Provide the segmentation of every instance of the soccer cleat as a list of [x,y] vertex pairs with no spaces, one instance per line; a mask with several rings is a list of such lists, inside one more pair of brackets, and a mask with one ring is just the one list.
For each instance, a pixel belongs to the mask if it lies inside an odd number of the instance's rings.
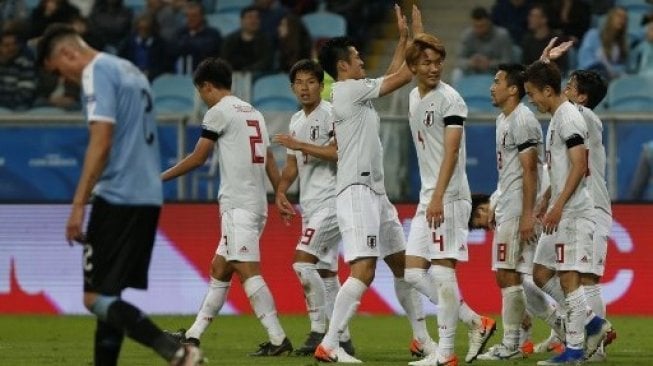
[[528,357],[530,355],[534,353],[534,345],[532,341],[530,340],[526,340],[525,343],[524,341],[520,347],[520,350],[524,356],[524,357]]
[[595,315],[585,327],[586,337],[585,347],[586,351],[586,357],[589,358],[595,353],[602,343],[606,337],[608,333],[613,329],[609,321]]
[[200,347],[200,340],[196,338],[191,337],[187,338],[185,337],[186,330],[182,328],[180,328],[177,332],[165,331],[164,329],[164,333],[168,335],[170,337],[174,339],[181,344],[187,344],[192,345],[196,347]]
[[563,342],[560,339],[555,331],[551,331],[550,336],[546,340],[535,345],[534,350],[535,353],[544,353],[553,352],[557,354],[564,352],[565,346]]
[[429,340],[423,343],[417,339],[412,340],[409,346],[409,350],[412,356],[422,358],[437,352],[437,344],[433,340],[429,338]]
[[195,366],[204,364],[205,360],[200,349],[195,346],[190,344],[186,344],[183,349],[183,353],[177,355],[171,360],[170,365],[173,366]]
[[431,354],[420,360],[416,361],[409,362],[408,365],[413,366],[458,366],[458,360],[455,354],[446,359],[441,359],[436,352]]
[[362,363],[362,361],[356,358],[349,354],[341,347],[334,351],[330,351],[325,347],[321,343],[316,349],[314,356],[315,359],[320,362],[335,363]]
[[547,360],[538,361],[537,364],[539,366],[545,366],[568,365],[574,365],[581,364],[585,358],[584,353],[582,349],[578,349],[566,348],[564,352],[551,358]]
[[340,348],[341,348],[348,354],[352,356],[355,356],[355,348],[350,338],[349,340],[345,341],[340,341],[339,344]]
[[585,360],[586,363],[601,363],[606,361],[607,360],[607,356],[604,350],[603,350],[601,346],[593,355]]
[[315,350],[322,340],[325,334],[323,333],[315,332],[311,331],[308,335],[308,337],[304,343],[299,349],[295,350],[294,354],[300,356],[305,356],[312,355],[315,351]]
[[293,352],[293,347],[291,343],[286,336],[280,345],[273,345],[270,341],[266,342],[260,344],[258,350],[249,354],[249,356],[256,357],[279,356],[285,354],[289,355]]
[[480,360],[492,361],[495,360],[506,360],[513,359],[524,358],[524,357],[519,348],[511,349],[502,344],[498,344],[489,348],[488,351],[482,354],[478,355],[477,359]]
[[465,361],[468,363],[474,362],[478,355],[482,353],[488,340],[494,333],[496,329],[496,322],[489,317],[481,316],[481,325],[477,327],[469,329],[468,333],[469,339],[469,346]]
[[611,328],[606,335],[604,340],[603,341],[603,345],[604,347],[609,345],[614,342],[617,338],[617,334],[616,330],[613,329],[615,328]]

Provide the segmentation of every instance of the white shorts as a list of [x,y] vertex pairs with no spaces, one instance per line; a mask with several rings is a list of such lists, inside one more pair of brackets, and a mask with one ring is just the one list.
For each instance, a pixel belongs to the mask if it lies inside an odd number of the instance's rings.
[[[492,270],[503,269],[515,270],[524,274],[532,274],[533,259],[537,243],[536,239],[529,241],[521,241],[519,229],[520,222],[520,217],[515,217],[499,223],[495,229],[492,248]],[[536,233],[540,229],[536,227]]]
[[368,187],[364,185],[353,185],[348,187],[339,194],[336,201],[338,223],[342,237],[345,261],[350,262],[358,258],[367,257],[384,257],[402,251],[406,248],[403,228],[398,218],[396,209],[390,202],[385,194],[381,195],[376,194]]
[[260,257],[259,240],[267,218],[243,209],[234,208],[221,213],[221,239],[215,253],[223,257],[228,261],[251,262],[260,262]]
[[303,218],[302,235],[295,249],[312,255],[318,258],[317,268],[329,270],[333,272],[338,272],[338,245],[341,239],[335,207],[327,207],[313,213],[312,215]]
[[557,271],[575,271],[583,273],[587,271],[592,261],[589,243],[593,241],[592,234],[594,230],[594,222],[586,218],[563,218],[559,224],[557,232],[550,235],[542,234],[536,248],[535,253],[534,262]]
[[455,259],[459,261],[468,261],[468,253],[467,239],[469,231],[468,228],[468,223],[471,212],[471,203],[462,199],[444,204],[444,221],[438,229],[434,230],[429,227],[425,215],[427,205],[420,204],[412,221],[408,237],[407,244],[406,255],[416,256],[421,257],[430,261],[436,259]]
[[590,273],[602,277],[604,273],[606,261],[608,242],[612,225],[612,216],[603,210],[595,208],[594,213],[594,220],[596,224],[593,236],[593,240],[589,249],[592,254],[592,258],[591,265],[587,272],[582,273]]

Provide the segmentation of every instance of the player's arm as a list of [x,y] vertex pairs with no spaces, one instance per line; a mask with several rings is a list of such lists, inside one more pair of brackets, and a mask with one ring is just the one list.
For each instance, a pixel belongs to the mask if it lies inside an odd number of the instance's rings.
[[217,139],[217,133],[213,138],[211,131],[203,130],[202,135],[198,141],[193,151],[187,156],[172,167],[166,170],[161,174],[161,178],[163,181],[167,181],[185,174],[204,164],[212,152],[215,142]]
[[536,147],[536,143],[531,143],[527,142],[517,147],[520,151],[519,158],[523,174],[522,199],[522,213],[520,221],[520,235],[522,240],[528,240],[534,236],[534,224],[535,218],[534,211],[537,192],[538,178],[538,157]]
[[272,150],[268,147],[267,153],[265,164],[266,173],[272,185],[275,192],[277,191],[280,179],[280,175]]
[[310,155],[323,160],[330,161],[337,161],[337,145],[334,138],[326,145],[318,145],[304,142],[299,140],[288,134],[275,134],[273,141],[280,144],[285,147],[292,150],[300,151],[304,154]]
[[408,41],[408,26],[406,17],[401,14],[401,10],[399,6],[395,4],[395,11],[400,37],[392,59],[379,90],[379,96],[384,96],[396,90],[410,82],[412,78],[412,73],[405,62],[405,52]]
[[282,171],[277,191],[276,192],[275,202],[282,217],[286,223],[296,214],[291,204],[286,197],[286,193],[289,187],[290,187],[297,177],[298,173],[297,161],[295,155],[291,154],[287,154],[286,163]]
[[91,121],[89,128],[89,142],[86,151],[82,170],[72,202],[72,209],[66,227],[66,237],[70,245],[74,241],[83,242],[84,240],[82,229],[85,207],[91,194],[92,190],[99,178],[107,163],[112,144],[113,131],[114,127],[113,123]]
[[426,218],[428,223],[436,228],[441,224],[444,219],[443,198],[452,176],[459,157],[459,150],[462,138],[463,131],[462,126],[464,118],[459,116],[447,116],[445,120],[444,145],[444,154],[442,163],[439,171],[435,189],[431,198],[431,202],[427,209]]
[[554,61],[564,55],[573,44],[573,41],[568,41],[560,43],[558,46],[554,46],[558,39],[558,37],[553,37],[543,51],[541,55],[539,60],[543,62],[547,63],[551,61]]

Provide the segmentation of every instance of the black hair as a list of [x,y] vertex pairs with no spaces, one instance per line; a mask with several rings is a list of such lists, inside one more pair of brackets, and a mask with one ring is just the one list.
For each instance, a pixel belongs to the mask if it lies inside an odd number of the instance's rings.
[[310,73],[321,83],[323,83],[324,76],[324,72],[321,66],[316,61],[308,59],[303,59],[296,62],[291,68],[289,74],[290,83],[294,83],[297,73],[302,72]]
[[475,7],[471,12],[471,18],[475,20],[480,20],[487,19],[491,18],[487,10],[483,7],[478,6],[480,7]]
[[540,90],[544,89],[547,86],[551,87],[556,94],[559,95],[561,91],[561,72],[555,63],[549,62],[536,61],[527,67],[524,73],[524,82],[529,82],[535,86]]
[[500,64],[497,70],[506,72],[506,80],[508,86],[516,86],[518,89],[518,94],[520,101],[526,94],[524,86],[524,72],[525,68],[523,65],[514,63],[512,64]]
[[490,203],[490,196],[486,194],[480,193],[476,193],[471,195],[472,201],[472,205],[471,214],[469,219],[468,226],[471,229],[477,229],[482,227],[473,226],[473,218],[477,216],[477,210],[481,205]]
[[52,52],[59,41],[65,38],[78,35],[75,29],[71,25],[62,23],[53,23],[47,27],[37,44],[37,51],[36,64],[38,67],[42,67],[47,59],[50,57]]
[[241,20],[247,13],[254,11],[258,13],[256,14],[260,14],[260,10],[257,6],[253,5],[249,5],[251,6],[247,6],[240,10],[240,16]]
[[608,88],[607,83],[598,72],[589,70],[576,70],[571,73],[570,79],[576,80],[577,89],[579,94],[583,94],[587,96],[587,101],[584,105],[592,110],[602,101],[607,93]]
[[222,89],[230,90],[232,82],[232,69],[228,62],[219,58],[206,58],[198,65],[193,75],[193,83],[197,86],[199,86],[205,82],[211,83],[214,87]]
[[353,42],[349,39],[345,37],[337,37],[328,40],[321,48],[318,57],[319,62],[322,67],[333,79],[337,80],[337,63],[342,60],[343,61],[350,62],[350,52],[349,48],[354,46]]

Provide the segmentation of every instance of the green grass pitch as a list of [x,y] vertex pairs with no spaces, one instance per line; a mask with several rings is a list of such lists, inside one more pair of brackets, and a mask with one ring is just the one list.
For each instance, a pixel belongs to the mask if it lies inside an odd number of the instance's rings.
[[[0,316],[0,365],[40,366],[47,365],[92,365],[94,318],[90,316]],[[226,316],[217,318],[202,339],[202,348],[209,361],[208,365],[254,365],[305,366],[317,364],[311,357],[249,358],[247,353],[256,349],[258,344],[266,339],[265,334],[257,319],[251,316]],[[411,359],[407,348],[411,336],[408,324],[404,317],[386,316],[370,316],[358,315],[351,322],[351,330],[357,351],[357,357],[363,360],[365,365],[406,365]],[[618,340],[608,348],[608,361],[603,365],[653,365],[653,331],[653,317],[609,317],[618,333]],[[150,350],[127,339],[121,352],[120,365],[131,366],[166,364]],[[281,321],[294,345],[299,347],[308,331],[308,322],[305,316],[282,316]],[[173,329],[189,326],[194,318],[187,316],[158,316],[153,318],[162,328]],[[475,365],[535,365],[536,361],[549,355],[535,355],[527,359],[498,362],[475,361]],[[462,365],[467,345],[466,327],[459,323],[456,350]],[[548,333],[543,324],[538,321],[535,325],[534,342],[543,339]],[[500,328],[490,340],[489,345],[499,342],[501,337]],[[434,317],[429,317],[429,331],[436,336]]]

